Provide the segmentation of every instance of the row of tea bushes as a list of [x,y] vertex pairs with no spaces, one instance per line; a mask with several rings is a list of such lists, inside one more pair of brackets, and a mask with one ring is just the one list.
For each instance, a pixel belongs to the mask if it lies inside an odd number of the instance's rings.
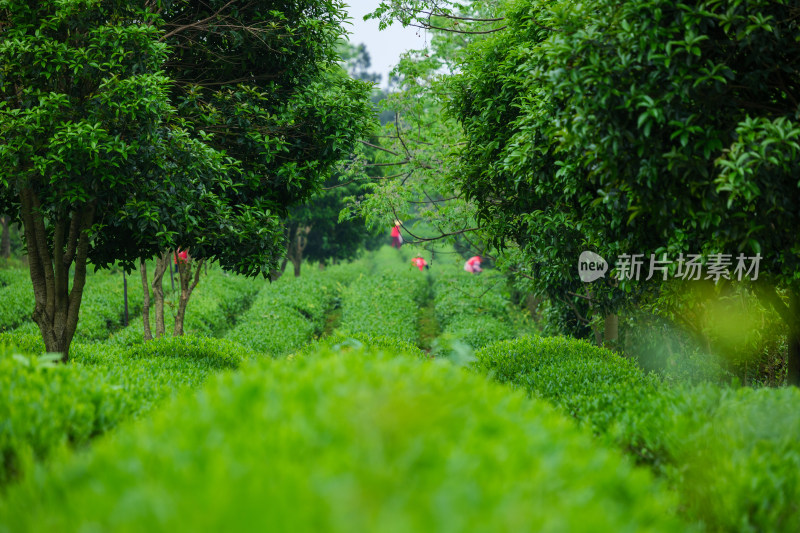
[[548,399],[591,426],[595,432],[629,452],[638,461],[650,465],[674,486],[680,498],[680,507],[687,518],[700,521],[709,531],[800,531],[800,392],[796,388],[776,389],[734,389],[709,385],[674,388],[662,387],[655,378],[643,374],[634,363],[606,350],[572,339],[534,337],[496,343],[477,352],[477,367],[494,379],[526,390],[531,396]]
[[603,447],[542,401],[533,401],[443,361],[431,362],[355,349],[326,351],[306,357],[276,360],[264,359],[241,372],[224,374],[206,385],[199,393],[179,397],[167,407],[97,443],[89,453],[67,458],[9,490],[0,504],[0,531],[207,531],[387,532],[548,531],[688,531],[668,513],[673,502],[646,470],[632,467],[619,453]]
[[385,246],[366,260],[371,269],[370,273],[362,273],[347,288],[342,295],[342,317],[340,328],[343,334],[361,334],[371,337],[392,337],[414,344],[419,343],[419,335],[417,325],[419,307],[430,294],[429,278],[405,260],[409,254]]
[[443,264],[433,286],[435,315],[443,335],[438,344],[441,349],[446,338],[449,343],[458,340],[473,348],[479,348],[493,342],[517,337],[520,330],[530,333],[530,326],[526,324],[520,313],[510,306],[508,296],[502,291],[505,287],[505,277],[496,272],[486,271],[480,274],[471,274],[458,267]]
[[[92,274],[87,280],[81,304],[80,316],[75,335],[75,341],[104,341],[114,332],[122,328],[124,321],[124,306],[125,292],[122,271],[99,271]],[[141,284],[136,283],[135,273],[127,279],[128,287],[127,291],[129,315],[129,319],[140,313],[143,303],[143,295]]]
[[[201,275],[200,281],[194,290],[189,301],[184,322],[185,334],[212,337],[221,337],[237,323],[239,316],[247,310],[258,293],[268,282],[260,278],[253,279],[227,273],[213,266],[205,273]],[[143,342],[143,320],[139,311],[138,315],[132,315],[130,326],[121,330],[112,336],[109,342],[114,345],[127,346]],[[171,336],[174,328],[175,307],[178,293],[172,291],[169,282],[164,281],[165,299],[165,327],[167,336]],[[155,334],[155,311],[151,304],[150,312],[152,333]]]
[[149,410],[153,406],[182,388],[199,386],[210,374],[221,370],[237,368],[247,352],[243,347],[227,341],[194,337],[166,338],[125,349],[99,344],[74,344],[69,364],[55,364],[50,356],[36,356],[43,351],[40,337],[6,332],[0,338],[0,422],[0,486],[25,474],[34,462],[45,459],[58,449],[78,446],[116,426],[121,421]]
[[418,358],[429,358],[428,354],[416,345],[398,338],[384,335],[372,336],[362,333],[345,333],[341,331],[336,331],[329,335],[305,346],[288,357],[290,358],[307,357],[320,351],[331,350],[345,352],[363,350],[376,350],[391,353],[409,355]]
[[262,278],[253,278],[227,273],[218,268],[209,268],[208,273],[202,276],[200,282],[193,292],[188,305],[184,326],[186,333],[214,337],[222,337],[236,324],[240,317],[250,306],[259,292],[268,282]]
[[[74,338],[80,341],[91,341],[104,340],[114,331],[122,327],[124,311],[124,286],[122,274],[118,271],[100,271],[87,274],[87,280],[82,299],[79,323]],[[32,314],[34,306],[34,295],[29,272],[23,269],[0,269],[0,331],[10,331],[20,327],[23,333],[38,332],[38,327],[32,322]],[[129,314],[134,315],[142,308],[142,290],[129,280],[128,293]]]
[[225,337],[261,353],[274,357],[284,356],[302,347],[323,330],[329,313],[337,302],[343,286],[340,280],[349,280],[364,267],[357,263],[332,266],[323,271],[309,268],[299,277],[284,275],[276,281],[263,287],[256,297],[248,311],[241,316],[238,324]]
[[34,306],[34,296],[29,271],[19,268],[5,268],[0,270],[0,332],[9,331],[26,322],[30,322]]

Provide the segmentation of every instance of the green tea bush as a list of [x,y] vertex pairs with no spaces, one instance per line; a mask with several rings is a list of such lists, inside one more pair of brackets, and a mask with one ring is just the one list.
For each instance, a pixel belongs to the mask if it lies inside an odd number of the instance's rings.
[[582,341],[563,338],[524,338],[494,344],[476,352],[477,367],[496,380],[525,390],[532,396],[550,400],[632,455],[638,461],[650,465],[676,489],[682,511],[690,520],[699,520],[709,531],[800,531],[800,398],[800,392],[795,389],[734,389],[710,385],[673,388],[664,387],[651,375],[645,376],[631,361]]
[[41,334],[36,326],[36,331],[23,331],[21,327],[9,332],[0,333],[0,345],[4,345],[8,347],[13,347],[25,354],[36,355],[44,354],[46,350],[44,344]]
[[792,532],[800,530],[800,393],[796,388],[774,389],[729,388],[711,385],[663,389],[659,394],[643,398],[613,429],[611,436],[618,444],[635,455],[644,456],[677,490],[682,508],[687,517],[701,521],[709,531],[763,531]]
[[686,531],[688,527],[669,516],[672,500],[645,470],[634,468],[616,452],[604,448],[543,402],[530,400],[444,362],[425,363],[409,357],[356,350],[279,361],[264,359],[246,370],[221,376],[196,394],[179,397],[170,406],[94,445],[89,453],[67,458],[10,490],[0,504],[0,531],[81,531],[89,529],[121,531],[257,531],[340,532],[593,531]]
[[[124,285],[121,271],[98,271],[88,277],[81,304],[80,316],[75,335],[75,341],[101,341],[107,339],[111,333],[123,327],[124,315]],[[141,284],[135,282],[139,279],[133,276],[128,278],[128,298],[129,318],[133,318],[141,311],[143,298]]]
[[[184,324],[185,334],[209,337],[222,336],[236,324],[240,317],[249,307],[260,289],[267,285],[267,281],[228,274],[217,268],[211,267],[207,274],[203,274],[188,303]],[[131,316],[130,326],[119,331],[110,338],[111,344],[122,346],[144,343],[143,321],[140,313]],[[174,303],[177,293],[172,293],[169,283],[165,281],[165,323],[166,335],[172,335],[174,327]],[[155,312],[151,305],[151,331],[155,334]]]
[[210,268],[207,275],[202,276],[200,282],[193,293],[188,305],[184,326],[186,331],[191,334],[213,337],[224,336],[226,332],[236,324],[240,316],[249,308],[259,291],[268,284],[267,280],[258,278],[254,279],[242,276],[229,274],[217,268]]
[[631,405],[656,392],[658,381],[652,376],[645,376],[634,362],[623,358],[611,351],[593,346],[585,341],[562,337],[526,337],[519,339],[494,343],[476,352],[476,367],[486,372],[497,381],[523,388],[531,394],[555,402],[577,419],[589,423],[596,433],[604,433],[622,413],[627,412]]
[[[451,265],[444,265],[434,284],[434,310],[442,332],[448,339],[456,339],[473,348],[478,348],[499,340],[514,338],[525,326],[520,327],[519,321],[514,318],[515,311],[509,304],[508,296],[503,292],[504,280],[499,274],[485,273],[478,275],[471,274]],[[439,342],[440,347],[446,344]]]
[[73,345],[70,364],[54,364],[52,357],[29,355],[6,341],[10,339],[25,344],[36,353],[41,353],[33,339],[6,335],[0,342],[0,419],[0,487],[30,469],[32,461],[45,459],[56,449],[63,446],[79,446],[114,427],[121,421],[148,410],[154,405],[182,388],[200,385],[211,373],[236,368],[247,351],[240,346],[223,340],[192,337],[161,339],[125,350],[97,343]]
[[345,334],[341,332],[334,333],[313,343],[307,345],[292,356],[299,357],[305,357],[324,349],[338,350],[365,349],[373,348],[392,353],[400,353],[419,358],[425,358],[429,355],[412,343],[394,337],[384,336],[371,336],[364,333]]
[[271,357],[284,356],[299,348],[311,340],[313,336],[323,329],[327,315],[333,305],[337,292],[337,283],[326,277],[325,272],[337,269],[333,267],[321,273],[312,270],[300,277],[283,276],[275,282],[262,288],[250,308],[241,318],[238,324],[225,337]]
[[0,332],[11,330],[27,321],[32,321],[32,314],[34,306],[34,295],[30,275],[27,271],[17,268],[0,269]]
[[361,276],[344,291],[342,298],[342,320],[339,328],[346,334],[364,334],[371,337],[394,337],[417,345],[419,338],[417,323],[418,308],[429,292],[429,284],[426,276],[409,265],[395,263],[394,266],[369,276]]

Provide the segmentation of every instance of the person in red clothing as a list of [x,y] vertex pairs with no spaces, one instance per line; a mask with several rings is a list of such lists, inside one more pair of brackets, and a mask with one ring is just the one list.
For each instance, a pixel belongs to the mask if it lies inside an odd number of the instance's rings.
[[464,270],[471,273],[479,273],[482,271],[481,266],[481,260],[480,256],[473,256],[466,261],[464,266]]
[[411,260],[412,264],[413,264],[418,267],[421,272],[424,268],[428,268],[428,264],[424,258],[420,257],[416,257]]
[[392,247],[400,248],[403,242],[402,236],[399,229],[401,224],[400,220],[395,220],[395,224],[391,231],[392,241]]
[[184,263],[188,262],[188,251],[184,250],[179,250],[175,255],[175,264]]

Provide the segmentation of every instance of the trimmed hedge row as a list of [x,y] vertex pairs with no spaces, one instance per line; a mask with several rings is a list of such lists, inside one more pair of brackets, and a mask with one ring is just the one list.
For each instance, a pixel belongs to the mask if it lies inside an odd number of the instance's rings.
[[331,267],[323,271],[309,269],[300,277],[285,275],[275,282],[262,288],[249,310],[241,317],[239,323],[225,337],[257,351],[275,357],[284,356],[302,347],[323,330],[328,314],[335,304],[342,287],[337,278],[341,276],[347,277],[350,271],[355,272],[361,267],[357,265],[345,264]]
[[183,396],[138,424],[122,428],[111,438],[96,443],[88,453],[67,458],[10,490],[0,505],[0,531],[81,531],[89,529],[121,531],[443,531],[687,531],[667,512],[673,502],[645,470],[634,468],[617,453],[604,448],[545,403],[527,399],[445,362],[429,362],[349,348],[291,360],[262,360],[245,371],[223,375],[195,394]]
[[672,389],[660,386],[654,377],[645,375],[630,361],[583,341],[561,338],[525,338],[494,344],[478,351],[476,366],[496,380],[526,390],[530,395],[552,401],[642,462],[650,465],[676,488],[683,513],[692,520],[700,520],[710,531],[779,531],[792,532],[800,530],[800,394],[797,389],[730,389],[710,385]]
[[0,487],[29,470],[33,461],[47,458],[55,449],[65,446],[79,446],[114,427],[121,421],[146,411],[180,388],[199,386],[211,373],[238,367],[245,351],[241,346],[222,340],[191,337],[161,339],[125,350],[99,344],[75,344],[71,351],[72,359],[68,365],[55,364],[47,357],[28,355],[44,351],[41,339],[33,335],[17,336],[13,334],[0,334],[0,433]]
[[[114,331],[122,327],[122,321],[124,310],[124,287],[121,272],[101,271],[88,274],[86,286],[83,294],[79,321],[74,340],[87,341],[105,340]],[[18,327],[27,333],[39,330],[31,318],[34,306],[34,295],[29,272],[23,269],[2,269],[0,272],[0,331],[10,331]],[[128,293],[129,311],[132,317],[141,309],[142,301],[141,288],[129,280]]]
[[503,341],[488,345],[475,353],[477,361],[474,365],[498,382],[522,388],[530,394],[552,401],[564,408],[572,416],[591,425],[593,431],[598,434],[607,432],[612,425],[638,401],[658,391],[658,382],[655,377],[643,374],[640,368],[630,360],[622,358],[610,350],[599,348],[583,341],[562,337],[525,337],[520,339]]
[[435,314],[444,338],[457,339],[474,348],[479,348],[493,342],[516,337],[520,328],[516,322],[510,318],[513,313],[510,308],[508,298],[503,294],[504,280],[495,274],[486,272],[479,275],[471,274],[452,266],[444,266],[434,285],[434,306]]
[[373,271],[370,275],[361,274],[342,294],[342,318],[339,330],[345,335],[361,334],[371,337],[392,337],[414,344],[418,344],[419,338],[417,323],[419,307],[430,293],[430,285],[427,276],[405,260],[404,255],[386,246],[373,255],[371,259]]
[[300,350],[289,356],[290,358],[299,357],[307,357],[325,349],[340,350],[349,350],[374,349],[392,353],[410,355],[417,358],[428,358],[427,354],[417,346],[409,342],[394,337],[382,336],[372,336],[362,333],[347,334],[337,331],[313,343],[307,345]]
[[[249,308],[259,290],[268,284],[264,280],[229,274],[212,267],[207,274],[203,274],[188,303],[184,324],[185,334],[212,337],[221,337],[239,320],[239,316]],[[110,338],[109,342],[114,345],[125,346],[143,343],[143,324],[140,305],[137,315],[131,315],[131,323],[129,327],[119,331]],[[165,306],[165,323],[166,335],[171,336],[174,328],[174,315],[170,310],[169,306]],[[164,283],[167,303],[172,301],[169,280]],[[151,305],[151,328],[154,334],[155,324],[155,312]]]
[[12,330],[25,322],[30,322],[34,306],[34,296],[29,271],[17,268],[0,269],[0,332]]
[[[80,316],[74,339],[78,341],[100,341],[108,339],[109,335],[123,327],[124,311],[124,283],[121,271],[98,271],[88,277],[81,304]],[[143,297],[141,285],[134,273],[128,280],[128,296],[129,318],[133,318],[142,311]]]

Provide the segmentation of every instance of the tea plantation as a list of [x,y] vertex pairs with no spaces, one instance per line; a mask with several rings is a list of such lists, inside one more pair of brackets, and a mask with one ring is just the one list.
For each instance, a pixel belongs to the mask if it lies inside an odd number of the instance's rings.
[[0,269],[0,532],[53,531],[379,531],[383,532],[618,531],[800,531],[800,393],[796,388],[760,389],[666,383],[616,353],[573,339],[538,336],[534,325],[513,301],[503,280],[489,269],[476,276],[444,258],[422,272],[411,265],[409,252],[386,247],[353,262],[319,269],[308,266],[299,279],[287,274],[272,283],[229,275],[210,267],[189,302],[185,336],[142,341],[142,286],[129,282],[130,324],[122,326],[122,274],[114,271],[91,274],[69,363],[60,364],[47,354],[30,316],[33,299],[26,270]]

